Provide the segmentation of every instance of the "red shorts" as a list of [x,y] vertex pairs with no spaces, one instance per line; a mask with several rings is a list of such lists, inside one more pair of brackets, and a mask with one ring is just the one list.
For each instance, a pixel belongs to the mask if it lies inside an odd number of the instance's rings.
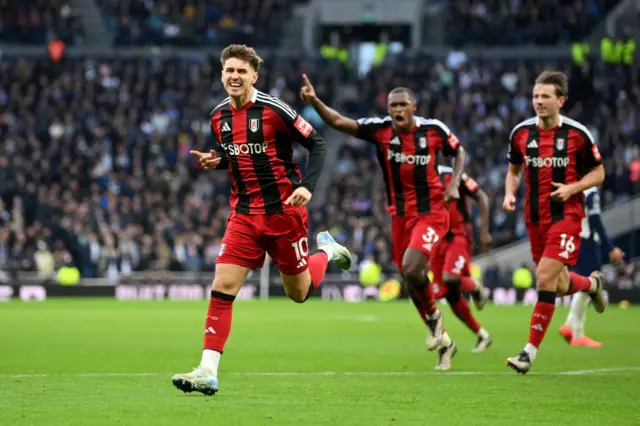
[[266,251],[278,266],[280,272],[286,275],[296,275],[308,269],[308,215],[306,207],[298,207],[286,211],[268,215],[248,215],[232,213],[229,217],[227,229],[222,239],[219,255],[216,262],[248,267],[254,269],[263,268]]
[[433,282],[442,283],[443,272],[447,272],[458,277],[468,277],[471,275],[469,266],[471,257],[469,249],[469,243],[466,237],[454,236],[451,241],[446,240],[439,246],[435,256],[431,262],[431,270],[434,276]]
[[580,235],[582,227],[582,219],[575,217],[570,217],[557,222],[542,224],[526,224],[530,239],[532,256],[536,266],[542,257],[545,257],[557,260],[569,266],[575,266],[578,260],[581,239]]
[[402,273],[402,263],[404,254],[407,248],[413,248],[425,253],[430,259],[434,256],[438,247],[445,237],[449,229],[449,214],[446,210],[441,212],[432,212],[421,216],[411,217],[392,217],[392,230],[393,260],[397,267],[400,273]]

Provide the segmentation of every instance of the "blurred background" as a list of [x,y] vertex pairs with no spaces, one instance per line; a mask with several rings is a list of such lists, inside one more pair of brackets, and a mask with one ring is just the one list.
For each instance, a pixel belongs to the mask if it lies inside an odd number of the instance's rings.
[[[356,255],[353,269],[343,273],[331,270],[320,296],[327,298],[376,298],[386,293],[388,281],[397,278],[390,259],[390,221],[384,209],[385,193],[373,146],[326,128],[313,110],[300,102],[301,73],[307,73],[324,102],[352,118],[385,115],[387,91],[402,84],[418,94],[418,115],[442,119],[457,135],[470,154],[466,170],[491,196],[491,229],[495,243],[491,253],[475,257],[476,270],[498,298],[532,267],[523,215],[523,193],[516,214],[505,214],[501,209],[509,131],[518,122],[533,115],[530,100],[533,79],[543,68],[564,70],[570,77],[570,95],[564,113],[588,126],[597,141],[608,175],[601,189],[605,225],[630,260],[625,266],[606,270],[624,299],[640,301],[640,109],[640,54],[635,47],[640,38],[640,0],[393,0],[0,0],[0,283],[0,297],[40,298],[44,295],[105,295],[123,298],[205,298],[226,224],[230,178],[226,172],[204,172],[188,154],[190,149],[206,150],[212,143],[208,112],[226,96],[220,81],[219,53],[229,43],[251,44],[266,61],[256,87],[293,105],[327,139],[329,147],[325,170],[309,208],[311,236],[326,228]],[[252,273],[242,293],[247,297],[283,294],[275,266]],[[304,167],[306,151],[297,147],[296,157]],[[526,279],[517,288],[531,288]]]

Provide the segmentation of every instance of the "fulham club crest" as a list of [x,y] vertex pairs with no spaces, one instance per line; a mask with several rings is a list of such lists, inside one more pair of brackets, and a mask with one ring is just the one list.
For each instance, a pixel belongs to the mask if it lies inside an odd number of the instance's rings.
[[251,119],[249,123],[249,127],[252,133],[253,132],[257,132],[259,128],[259,119]]
[[558,138],[556,142],[556,148],[560,151],[564,149],[565,145],[565,139],[561,138]]
[[419,145],[421,149],[423,149],[427,148],[427,141],[426,137],[420,137],[419,141]]

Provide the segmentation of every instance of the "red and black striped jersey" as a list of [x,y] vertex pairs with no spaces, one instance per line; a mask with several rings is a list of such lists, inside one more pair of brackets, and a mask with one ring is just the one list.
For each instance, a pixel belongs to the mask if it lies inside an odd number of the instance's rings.
[[563,203],[552,199],[550,195],[555,189],[551,182],[566,184],[575,183],[591,170],[601,164],[601,156],[590,132],[583,124],[561,115],[559,124],[555,129],[547,130],[538,127],[538,117],[527,119],[515,126],[510,135],[508,159],[513,164],[524,164],[526,188],[526,197],[525,220],[534,224],[556,222],[568,217],[584,218],[583,198],[582,194],[576,194]]
[[[242,109],[234,109],[228,97],[211,112],[211,128],[216,140],[216,154],[223,159],[217,169],[228,168],[231,174],[233,183],[230,200],[231,210],[241,214],[273,214],[287,209],[283,202],[301,185],[313,192],[325,156],[324,143],[319,135],[307,121],[283,101],[254,89],[253,97]],[[293,159],[293,144],[294,140],[310,151],[309,170],[303,180],[298,166]],[[312,158],[311,148],[318,143],[322,143],[321,152],[315,151],[322,157],[317,159],[313,171],[311,166]]]
[[387,191],[388,210],[391,215],[402,216],[418,216],[434,211],[446,210],[444,199],[444,189],[437,170],[437,155],[439,151],[448,156],[455,156],[459,146],[459,141],[446,125],[439,120],[414,117],[415,125],[411,131],[405,133],[394,130],[391,117],[381,118],[362,118],[357,120],[358,128],[356,137],[374,143],[377,148],[377,156],[382,169]]
[[[467,238],[472,241],[473,231],[469,203],[470,199],[476,199],[476,195],[479,189],[478,183],[472,178],[463,172],[459,187],[459,193],[460,197],[457,202],[453,202],[448,205],[448,209],[450,216],[450,234],[457,236],[462,236]],[[453,171],[452,167],[442,166],[437,167],[445,188],[449,185],[452,179]]]

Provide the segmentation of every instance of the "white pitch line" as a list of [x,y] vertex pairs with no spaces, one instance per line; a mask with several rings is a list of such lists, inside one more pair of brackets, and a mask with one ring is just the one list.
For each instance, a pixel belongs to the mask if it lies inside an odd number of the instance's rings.
[[[382,371],[376,372],[338,372],[326,371],[324,372],[233,372],[223,373],[222,376],[230,375],[231,376],[437,376],[447,375],[454,376],[494,376],[515,375],[515,372],[485,372],[463,371],[436,372],[434,371],[394,371],[386,372]],[[60,374],[8,374],[0,375],[0,379],[5,378],[42,378],[65,377],[134,377],[157,376],[171,376],[171,373],[62,373]],[[586,370],[581,370],[554,372],[531,372],[530,375],[558,376],[589,375],[602,375],[625,372],[640,371],[640,367],[618,367],[616,368],[609,368]]]

